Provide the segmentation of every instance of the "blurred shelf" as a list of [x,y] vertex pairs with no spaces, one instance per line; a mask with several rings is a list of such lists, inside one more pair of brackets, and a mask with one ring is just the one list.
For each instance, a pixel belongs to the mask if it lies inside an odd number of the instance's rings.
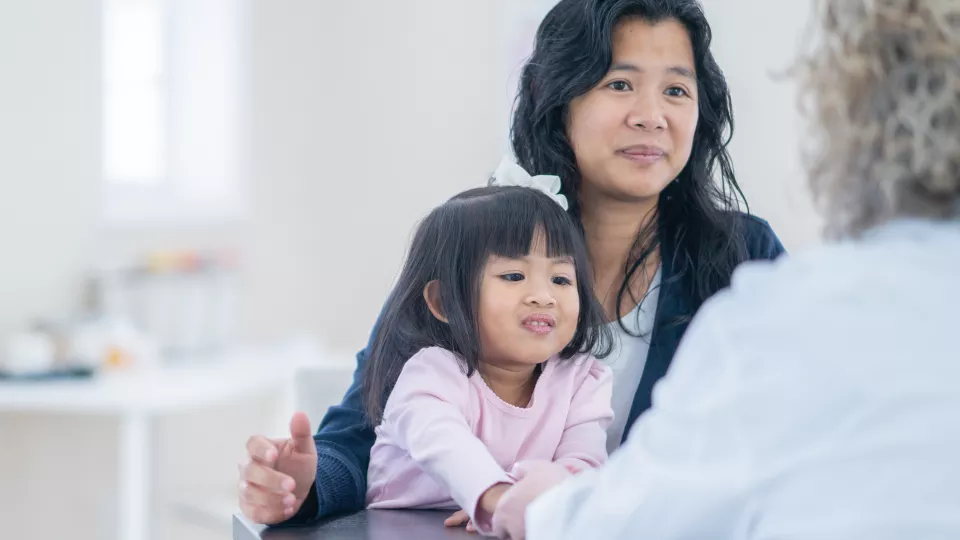
[[38,381],[0,381],[0,412],[38,412],[76,414],[143,414],[152,415],[182,412],[246,398],[291,384],[293,375],[299,368],[308,367],[312,371],[319,370],[339,374],[353,369],[352,360],[340,355],[330,355],[313,346],[298,341],[274,346],[252,347],[206,357],[180,359],[175,363],[140,369],[100,373],[89,379]]

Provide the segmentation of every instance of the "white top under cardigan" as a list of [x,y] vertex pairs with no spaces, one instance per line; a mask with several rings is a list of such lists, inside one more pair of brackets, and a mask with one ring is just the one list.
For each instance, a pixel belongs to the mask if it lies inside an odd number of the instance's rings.
[[627,420],[646,364],[659,296],[661,270],[658,270],[651,281],[646,296],[637,306],[620,320],[630,332],[626,332],[619,322],[607,323],[614,334],[614,346],[611,355],[601,361],[613,371],[613,388],[612,407],[614,411],[614,420],[607,430],[607,449],[610,454],[619,447],[624,433]]

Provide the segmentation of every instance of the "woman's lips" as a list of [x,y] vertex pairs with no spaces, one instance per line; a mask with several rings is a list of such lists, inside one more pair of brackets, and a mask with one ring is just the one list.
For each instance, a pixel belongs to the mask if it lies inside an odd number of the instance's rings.
[[641,165],[651,165],[658,162],[666,157],[666,151],[660,147],[649,145],[634,145],[618,150],[618,153],[631,161]]

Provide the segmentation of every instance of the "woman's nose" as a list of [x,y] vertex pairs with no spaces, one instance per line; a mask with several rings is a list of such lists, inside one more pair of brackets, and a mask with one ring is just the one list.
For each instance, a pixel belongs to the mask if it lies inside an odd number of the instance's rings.
[[652,131],[661,130],[666,128],[666,123],[659,95],[654,96],[652,91],[648,93],[640,93],[636,99],[631,109],[627,120],[630,126],[638,128],[645,131]]

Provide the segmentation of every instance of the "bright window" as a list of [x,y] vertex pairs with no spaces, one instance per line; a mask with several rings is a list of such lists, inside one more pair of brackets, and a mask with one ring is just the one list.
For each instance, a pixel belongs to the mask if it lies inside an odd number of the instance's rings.
[[104,218],[110,222],[171,222],[233,219],[242,216],[244,204],[241,160],[244,128],[241,59],[243,51],[243,12],[241,0],[103,0],[103,38],[102,167],[104,179]]

